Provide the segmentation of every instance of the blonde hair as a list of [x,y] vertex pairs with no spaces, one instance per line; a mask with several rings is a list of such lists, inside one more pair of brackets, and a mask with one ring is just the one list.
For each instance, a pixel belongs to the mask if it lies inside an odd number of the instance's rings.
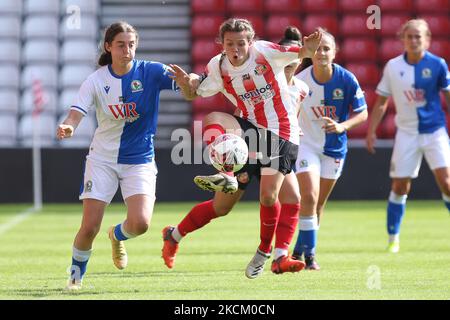
[[423,19],[411,19],[402,25],[398,33],[398,37],[403,40],[406,30],[411,27],[415,27],[419,28],[424,27],[426,36],[430,39],[431,37],[431,31],[427,22]]
[[255,36],[255,32],[253,27],[250,21],[246,19],[235,18],[231,18],[222,23],[219,29],[219,39],[218,39],[220,43],[223,43],[224,39],[224,34],[227,32],[239,32],[246,31],[247,33],[247,38],[248,42],[253,40]]

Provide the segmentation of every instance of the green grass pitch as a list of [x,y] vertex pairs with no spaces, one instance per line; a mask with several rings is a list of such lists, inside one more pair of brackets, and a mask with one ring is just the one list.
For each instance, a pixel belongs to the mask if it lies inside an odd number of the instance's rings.
[[[67,205],[46,205],[43,211],[32,215],[6,232],[0,233],[0,299],[169,299],[173,300],[208,299],[377,299],[450,299],[450,216],[441,201],[408,201],[406,214],[402,225],[401,252],[396,255],[386,253],[385,214],[386,203],[382,201],[357,201],[347,202],[331,201],[328,205],[319,233],[317,257],[323,270],[279,275],[271,274],[269,262],[261,278],[250,280],[244,276],[245,267],[252,257],[259,242],[259,205],[253,202],[240,203],[228,216],[215,220],[204,228],[190,235],[182,241],[174,270],[167,270],[160,256],[162,244],[161,229],[168,224],[177,224],[194,203],[157,203],[149,232],[126,243],[129,259],[128,268],[123,271],[116,270],[111,261],[110,244],[106,231],[109,226],[121,222],[125,217],[125,205],[113,204],[106,211],[101,231],[96,239],[82,291],[78,293],[63,292],[70,262],[72,242],[81,220],[81,204]],[[0,228],[22,211],[26,209],[26,205],[0,205]]]

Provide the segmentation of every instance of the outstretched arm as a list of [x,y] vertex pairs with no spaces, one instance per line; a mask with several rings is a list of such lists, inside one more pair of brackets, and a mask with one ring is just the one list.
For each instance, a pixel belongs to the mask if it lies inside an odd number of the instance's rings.
[[172,75],[168,76],[175,81],[177,85],[180,89],[183,95],[187,100],[192,100],[199,96],[195,93],[197,89],[200,84],[200,77],[196,74],[192,73],[188,75],[182,68],[175,64],[170,64]]
[[308,36],[303,38],[303,46],[300,50],[299,53],[299,57],[300,59],[307,58],[312,58],[317,50],[320,44],[322,37],[322,32],[318,31],[315,31],[315,32]]

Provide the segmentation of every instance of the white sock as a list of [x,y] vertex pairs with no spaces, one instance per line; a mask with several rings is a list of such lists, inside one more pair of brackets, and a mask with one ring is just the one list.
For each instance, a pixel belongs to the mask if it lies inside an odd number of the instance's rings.
[[124,228],[124,221],[122,224],[121,222],[120,229],[123,235],[129,239],[135,238],[137,236],[132,234],[131,234],[127,232]]
[[93,249],[85,251],[80,250],[73,246],[72,250],[73,252],[72,256],[76,261],[83,262],[87,261],[90,257]]
[[276,260],[281,257],[284,256],[288,256],[288,250],[286,249],[275,248],[274,255],[274,259]]
[[171,234],[173,238],[176,242],[180,242],[183,237],[180,233],[178,229],[178,227],[174,227],[176,228],[172,231],[172,234]]
[[389,238],[389,243],[398,242],[399,242],[399,234],[397,234],[391,235],[390,233]]
[[450,203],[450,197],[442,193],[442,197],[444,201]]

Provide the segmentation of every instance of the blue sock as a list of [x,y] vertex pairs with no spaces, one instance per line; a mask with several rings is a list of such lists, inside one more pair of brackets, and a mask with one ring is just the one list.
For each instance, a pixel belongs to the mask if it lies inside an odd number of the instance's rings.
[[130,238],[123,229],[123,224],[117,224],[114,229],[114,233],[116,240],[121,241],[127,240]]
[[294,255],[298,255],[299,256],[303,255],[303,246],[301,234],[302,231],[300,229],[299,232],[295,246],[293,251]]
[[442,194],[442,197],[444,201],[444,203],[447,208],[450,214],[450,197],[449,197],[444,194]]
[[315,255],[315,251],[317,238],[317,230],[303,230],[299,233],[302,239],[303,249],[305,257],[307,257]]
[[92,250],[85,251],[79,250],[74,247],[73,248],[72,263],[70,273],[71,271],[71,279],[82,280],[87,268],[87,264],[89,260]]
[[296,244],[294,250],[294,254],[300,255],[304,254],[306,258],[306,256],[310,256],[315,254],[315,250],[317,239],[317,228],[318,230],[317,221],[317,217],[315,214],[314,216],[304,217],[300,217],[299,222],[299,232]]
[[391,191],[388,204],[387,211],[387,230],[389,235],[395,235],[400,233],[400,228],[403,216],[404,216],[406,205],[406,201],[407,195],[397,195]]

